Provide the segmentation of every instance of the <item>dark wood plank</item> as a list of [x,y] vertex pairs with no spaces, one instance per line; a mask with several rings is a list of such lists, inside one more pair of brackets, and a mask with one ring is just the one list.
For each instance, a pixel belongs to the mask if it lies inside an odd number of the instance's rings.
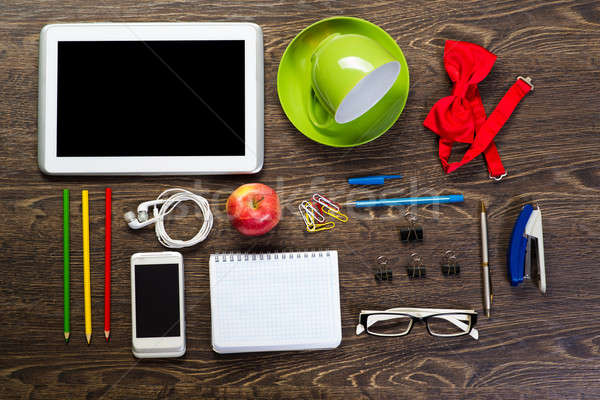
[[[600,192],[600,7],[597,1],[452,1],[298,2],[126,0],[37,2],[17,0],[0,4],[0,200],[4,210],[0,236],[2,254],[0,296],[0,386],[3,398],[399,398],[596,398],[600,396],[600,345],[598,263]],[[43,176],[36,167],[37,67],[39,30],[47,23],[78,21],[253,21],[263,27],[265,48],[265,168],[259,175],[227,177],[76,177],[60,178]],[[309,141],[292,127],[279,106],[275,84],[279,59],[291,39],[306,25],[333,14],[363,17],[385,28],[402,47],[410,66],[411,90],[406,110],[391,130],[375,141],[355,149],[331,149]],[[342,346],[332,351],[219,356],[211,350],[209,290],[207,268],[208,255],[215,251],[323,248],[339,249],[343,332]],[[130,353],[129,255],[137,251],[162,251],[151,229],[132,233],[121,220],[121,214],[173,185],[198,190],[210,199],[217,222],[208,242],[185,251],[188,354],[180,360],[138,361]],[[437,162],[435,136],[421,125],[433,102],[449,93],[450,86],[441,61],[445,39],[469,40],[481,44],[500,56],[492,72],[479,88],[489,112],[519,74],[530,74],[537,90],[525,99],[496,140],[510,175],[500,184],[489,183],[481,158],[446,177]],[[480,340],[431,338],[420,326],[407,338],[387,340],[353,335],[359,309],[400,306],[469,306],[481,311],[477,206],[481,198],[489,205],[490,262],[494,269],[495,300],[492,320],[479,319]],[[418,208],[418,215],[425,229],[426,241],[413,248],[398,241],[398,228],[403,224],[402,209],[350,210],[351,222],[325,234],[307,235],[294,211],[298,201],[319,190],[340,201],[372,196],[465,193],[465,204]],[[543,298],[532,284],[512,289],[506,277],[505,254],[513,222],[524,201],[538,201],[543,209],[549,293]],[[255,180],[274,186],[285,206],[283,219],[275,231],[260,239],[242,238],[228,225],[223,204],[235,186]],[[379,254],[391,258],[398,277],[412,249],[423,255],[434,275],[443,250],[455,249],[463,266],[461,279],[424,282],[395,281],[391,285],[376,285],[369,272]],[[72,341],[65,347],[62,338],[61,188],[73,190]],[[79,214],[79,190],[89,188],[91,197],[93,345],[84,345]],[[114,190],[113,336],[109,345],[103,342],[103,188],[109,184]],[[379,189],[349,188],[344,179],[353,174],[399,172],[406,177]],[[193,233],[187,218],[173,221],[174,233]]]

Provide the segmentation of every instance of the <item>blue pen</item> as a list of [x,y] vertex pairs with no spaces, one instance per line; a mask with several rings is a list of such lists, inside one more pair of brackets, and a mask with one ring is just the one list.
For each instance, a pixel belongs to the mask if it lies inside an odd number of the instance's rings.
[[382,185],[385,183],[385,179],[397,179],[402,178],[402,175],[379,175],[375,176],[369,176],[352,178],[348,178],[348,183],[352,185]]
[[455,203],[464,201],[463,194],[459,195],[452,195],[440,196],[424,197],[402,198],[395,198],[371,200],[361,200],[348,203],[357,207],[370,207],[385,206],[408,205],[426,204],[447,203]]

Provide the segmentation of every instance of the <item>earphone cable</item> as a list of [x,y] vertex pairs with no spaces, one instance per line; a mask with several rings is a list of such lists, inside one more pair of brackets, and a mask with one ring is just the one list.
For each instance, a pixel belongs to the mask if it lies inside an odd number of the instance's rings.
[[[181,188],[175,188],[166,190],[159,195],[157,200],[164,200],[163,204],[159,208],[154,204],[153,213],[156,219],[155,228],[156,235],[160,243],[164,246],[170,248],[183,248],[192,246],[205,240],[212,229],[213,223],[213,216],[208,201],[203,197]],[[201,227],[194,237],[188,240],[181,240],[173,239],[166,231],[164,224],[164,218],[178,207],[179,204],[186,201],[192,201],[199,207],[202,213],[204,221]]]

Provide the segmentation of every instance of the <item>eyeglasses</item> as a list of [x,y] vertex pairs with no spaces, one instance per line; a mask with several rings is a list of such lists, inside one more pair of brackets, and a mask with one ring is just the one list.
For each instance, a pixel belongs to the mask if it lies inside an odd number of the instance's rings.
[[416,308],[393,308],[384,311],[362,310],[359,315],[359,323],[356,329],[356,334],[359,335],[366,331],[369,335],[388,337],[395,337],[408,335],[413,327],[415,321],[424,321],[429,334],[436,337],[454,337],[458,336],[469,335],[478,340],[478,331],[474,327],[477,320],[477,313],[473,310],[438,309]]

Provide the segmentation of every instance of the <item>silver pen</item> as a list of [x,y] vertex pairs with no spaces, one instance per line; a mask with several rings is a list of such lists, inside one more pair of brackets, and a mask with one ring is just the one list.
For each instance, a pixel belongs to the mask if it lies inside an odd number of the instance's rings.
[[489,318],[491,314],[491,307],[493,296],[491,285],[490,269],[488,263],[488,249],[487,226],[487,220],[485,206],[483,201],[481,201],[481,221],[482,263],[483,293],[484,309],[485,315]]

